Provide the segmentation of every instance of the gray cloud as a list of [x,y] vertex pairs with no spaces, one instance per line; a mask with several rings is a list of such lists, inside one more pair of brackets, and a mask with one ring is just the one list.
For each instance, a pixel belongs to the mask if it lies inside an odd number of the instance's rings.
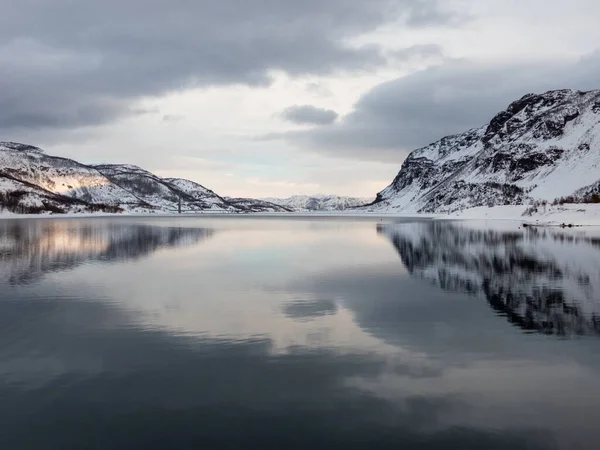
[[332,97],[332,92],[328,87],[322,83],[314,82],[310,82],[305,85],[306,91],[316,96],[323,97]]
[[507,107],[509,103],[530,92],[542,92],[553,89],[570,88],[586,90],[599,88],[600,51],[582,58],[578,63],[569,65],[563,62],[495,65],[477,63],[465,60],[452,60],[426,70],[379,85],[364,95],[356,104],[353,112],[334,125],[308,130],[265,136],[269,139],[287,139],[296,144],[331,155],[358,159],[400,162],[409,151],[428,144],[445,136],[466,131],[471,128],[484,125],[498,112]]
[[344,44],[350,39],[391,21],[402,20],[410,27],[454,22],[454,14],[445,10],[441,0],[306,0],[221,0],[178,0],[168,3],[157,0],[78,2],[67,0],[28,0],[20,2],[0,0],[2,11],[0,25],[0,129],[52,127],[73,127],[107,122],[129,112],[128,107],[132,99],[193,86],[234,84],[265,85],[270,82],[269,71],[282,70],[292,75],[332,73],[341,70],[356,70],[376,67],[386,62],[377,46],[357,48]]
[[442,47],[434,44],[422,44],[396,50],[389,53],[388,56],[396,60],[404,62],[420,58],[432,58],[436,57],[441,58],[443,55]]
[[332,124],[337,119],[338,115],[335,111],[316,107],[309,105],[294,105],[284,110],[281,114],[281,116],[284,120],[298,124],[323,125]]

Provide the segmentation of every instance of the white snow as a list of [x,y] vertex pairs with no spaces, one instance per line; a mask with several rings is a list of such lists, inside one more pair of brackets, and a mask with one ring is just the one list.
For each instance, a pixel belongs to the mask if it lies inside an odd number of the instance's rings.
[[[600,91],[582,92],[571,90],[549,92],[539,96],[529,96],[519,101],[514,109],[509,108],[489,130],[487,126],[443,139],[410,154],[394,182],[379,194],[381,201],[368,209],[372,211],[389,212],[454,211],[484,204],[524,203],[539,200],[551,201],[573,195],[579,190],[600,181]],[[507,184],[524,192],[507,198],[499,186]],[[497,183],[496,188],[489,183]]]
[[0,143],[0,171],[6,174],[35,185],[53,193],[63,195],[93,203],[101,203],[113,205],[127,203],[139,203],[139,199],[127,191],[113,184],[104,176],[96,170],[72,160],[48,156],[39,149],[29,148],[23,150],[11,148],[7,143]]
[[375,198],[360,198],[344,196],[330,195],[297,195],[287,198],[264,198],[260,200],[280,205],[291,209],[295,211],[327,211],[342,210],[368,204],[372,202]]
[[600,204],[567,204],[554,206],[539,207],[538,212],[531,215],[523,215],[530,206],[508,206],[478,207],[467,209],[450,214],[440,215],[436,216],[437,219],[490,220],[505,220],[518,221],[521,223],[551,225],[569,224],[591,226],[600,226]]

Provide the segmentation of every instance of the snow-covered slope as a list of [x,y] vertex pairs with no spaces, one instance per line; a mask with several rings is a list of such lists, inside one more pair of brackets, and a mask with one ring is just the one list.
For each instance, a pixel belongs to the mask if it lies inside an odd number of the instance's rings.
[[[72,160],[47,155],[39,148],[21,144],[2,142],[0,146],[0,175],[38,187],[51,193],[92,204],[100,204],[116,206],[125,204],[139,206],[140,200],[129,192],[111,182],[105,176],[95,169]],[[6,188],[1,191],[6,193]]]
[[243,212],[287,212],[287,209],[283,208],[279,205],[257,199],[221,197],[213,191],[199,184],[189,180],[174,178],[162,179],[171,186],[177,189],[184,194],[183,197],[201,206],[203,210],[218,212],[232,212],[236,213]]
[[550,334],[569,335],[600,334],[600,271],[600,234],[595,230],[563,232],[557,229],[539,228],[518,229],[511,223],[509,229],[476,229],[473,223],[456,223],[431,221],[408,224],[382,225],[377,230],[389,238],[410,274],[429,281],[444,290],[467,293],[486,299],[490,306],[513,324],[527,330]]
[[228,200],[199,184],[188,180],[171,178],[163,179],[137,166],[122,164],[113,164],[90,166],[72,160],[47,155],[39,148],[17,143],[3,142],[0,146],[0,210],[4,209],[18,213],[66,212],[70,213],[103,211],[108,212],[132,211],[137,212],[178,212],[180,207],[183,213],[206,212],[282,212],[290,209],[264,201],[243,198]]
[[189,197],[189,199],[199,203],[206,210],[235,212],[237,210],[224,199],[211,190],[199,184],[189,180],[176,178],[167,178],[162,180]]
[[3,210],[18,214],[42,213],[46,212],[65,213],[87,213],[99,211],[108,212],[119,212],[120,208],[114,206],[104,205],[90,205],[83,201],[53,193],[30,183],[17,180],[7,175],[0,175],[0,213]]
[[369,206],[368,210],[404,212],[445,212],[486,205],[522,204],[537,200],[551,201],[557,198],[574,195],[583,188],[594,191],[600,181],[600,91],[583,92],[572,90],[558,90],[539,95],[529,94],[514,102],[504,111],[498,114],[484,127],[446,138],[411,153],[391,185],[379,193],[374,204]]
[[338,211],[361,206],[372,202],[374,198],[360,198],[330,195],[318,195],[314,196],[302,195],[298,195],[287,198],[265,198],[261,200],[284,206],[295,211]]
[[246,198],[237,198],[225,197],[226,201],[232,205],[240,212],[292,212],[292,209],[267,201],[263,200]]
[[93,166],[115,184],[134,194],[150,208],[156,210],[166,212],[178,212],[180,200],[182,212],[196,212],[208,210],[219,212],[234,210],[231,206],[225,203],[215,194],[210,199],[205,195],[208,190],[201,185],[183,180],[163,179],[135,165],[119,164]]

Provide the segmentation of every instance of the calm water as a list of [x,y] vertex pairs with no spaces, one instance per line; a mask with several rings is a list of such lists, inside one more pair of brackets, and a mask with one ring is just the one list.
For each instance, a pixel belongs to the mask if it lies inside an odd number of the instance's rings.
[[516,225],[477,230],[458,223],[411,222],[395,224],[377,220],[214,218],[32,220],[0,221],[0,449],[208,449],[231,448],[510,449],[599,448],[600,403],[600,233],[590,230],[519,230]]

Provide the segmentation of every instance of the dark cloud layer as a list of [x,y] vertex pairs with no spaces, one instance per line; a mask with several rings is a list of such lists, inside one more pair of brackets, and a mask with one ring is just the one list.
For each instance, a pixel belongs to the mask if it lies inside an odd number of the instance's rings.
[[102,2],[59,0],[0,0],[0,129],[52,127],[70,128],[83,125],[103,123],[128,113],[132,99],[193,86],[236,84],[263,85],[270,83],[269,71],[281,70],[293,75],[330,73],[341,70],[362,70],[383,64],[386,60],[376,45],[359,48],[344,45],[348,40],[388,22],[401,19],[410,27],[455,22],[455,15],[446,11],[439,0],[305,0],[225,0],[125,1],[109,0]]
[[281,113],[281,117],[285,120],[294,123],[304,125],[304,124],[323,125],[327,125],[333,123],[337,119],[338,115],[335,111],[316,107],[309,105],[295,105],[286,109]]
[[550,63],[507,64],[503,65],[480,64],[464,60],[448,61],[441,65],[379,85],[364,95],[356,104],[353,112],[334,125],[308,130],[268,136],[268,138],[284,138],[302,146],[324,152],[330,155],[370,160],[401,161],[409,151],[428,144],[448,135],[466,131],[471,128],[484,125],[498,112],[507,107],[509,103],[530,92],[540,93],[553,89],[571,88],[586,90],[600,88],[600,51],[581,59],[577,64]]

